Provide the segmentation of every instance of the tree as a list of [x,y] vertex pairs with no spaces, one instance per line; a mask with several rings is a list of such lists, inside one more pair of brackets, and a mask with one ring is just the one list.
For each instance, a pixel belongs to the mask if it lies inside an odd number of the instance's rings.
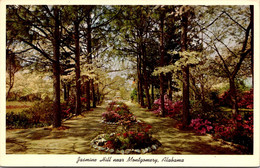
[[15,81],[15,73],[16,73],[22,68],[20,64],[19,65],[19,61],[16,57],[15,53],[14,53],[10,50],[8,49],[6,52],[6,61],[7,67],[6,65],[6,70],[8,74],[9,80],[7,80],[7,86],[9,86],[6,96],[6,98],[7,100],[10,96],[11,89],[13,88]]
[[[189,98],[189,66],[187,63],[187,65],[183,67],[183,105],[183,124],[186,128],[189,124],[190,120],[189,111],[190,107]],[[183,52],[188,50],[188,42],[187,37],[188,29],[187,31],[188,25],[188,18],[189,12],[188,14],[189,8],[184,6],[182,7],[180,7],[180,12],[184,12],[182,14],[182,19],[181,38],[181,51]]]
[[[32,48],[39,53],[45,58],[52,63],[53,77],[53,89],[54,87],[53,105],[54,109],[53,114],[53,127],[58,127],[61,125],[61,121],[60,92],[60,40],[60,7],[58,6],[7,6],[7,39],[14,39],[19,42],[23,43]],[[46,46],[51,45],[52,51],[48,50]]]
[[[221,66],[229,81],[230,92],[231,96],[232,108],[232,112],[236,117],[239,113],[238,108],[237,95],[237,91],[235,83],[236,77],[238,73],[241,68],[242,64],[246,58],[251,52],[252,56],[252,42],[250,46],[249,40],[253,38],[253,33],[250,37],[250,31],[253,32],[253,23],[252,19],[253,15],[252,10],[250,12],[250,7],[243,6],[241,7],[231,6],[233,7],[227,7],[222,10],[218,9],[216,14],[214,14],[215,18],[210,24],[202,27],[202,32],[206,37],[203,42],[208,46],[215,51],[216,54],[222,62],[222,66]],[[229,65],[227,60],[231,57],[234,62]],[[210,28],[213,26],[220,26],[221,24],[221,28],[217,29]],[[208,10],[212,10],[210,7]],[[244,14],[248,12],[250,14]],[[224,20],[225,24],[222,24]],[[231,41],[233,43],[227,43]],[[245,22],[243,21],[248,20]]]

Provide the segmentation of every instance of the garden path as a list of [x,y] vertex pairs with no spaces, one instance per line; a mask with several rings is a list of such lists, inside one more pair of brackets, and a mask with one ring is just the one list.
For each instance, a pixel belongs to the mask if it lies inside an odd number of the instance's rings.
[[[104,124],[100,122],[101,118],[101,114],[105,111],[106,104],[103,105],[96,108],[92,111],[85,112],[78,116],[72,118],[63,122],[63,129],[52,129],[51,127],[39,128],[8,130],[6,132],[6,153],[9,154],[105,154],[101,152],[95,149],[90,146],[90,141],[98,135],[107,131],[112,130],[114,126]],[[228,144],[218,141],[214,141],[209,135],[201,136],[195,134],[188,131],[181,131],[175,128],[173,128],[174,120],[169,118],[163,118],[157,117],[153,114],[145,109],[141,108],[136,104],[130,102],[126,102],[132,112],[135,114],[139,120],[144,121],[152,126],[155,131],[156,131],[153,136],[159,140],[163,145],[157,150],[152,153],[155,154],[239,154],[240,152],[234,147]]]

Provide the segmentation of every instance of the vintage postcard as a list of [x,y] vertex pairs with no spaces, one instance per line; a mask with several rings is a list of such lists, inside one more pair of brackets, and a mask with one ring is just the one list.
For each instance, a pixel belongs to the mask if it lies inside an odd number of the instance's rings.
[[6,167],[49,166],[112,167],[227,167],[260,167],[259,142],[259,27],[259,12],[260,2],[256,0],[190,1],[163,0],[159,1],[98,1],[65,0],[48,2],[43,0],[37,1],[0,0],[1,73],[0,94],[0,145],[0,166]]

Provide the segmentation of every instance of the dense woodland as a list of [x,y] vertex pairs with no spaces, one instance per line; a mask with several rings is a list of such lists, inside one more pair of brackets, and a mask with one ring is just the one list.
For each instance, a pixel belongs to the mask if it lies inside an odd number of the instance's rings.
[[[161,117],[171,117],[180,121],[183,128],[187,128],[198,117],[212,121],[228,118],[234,122],[237,130],[242,117],[244,121],[248,115],[253,115],[252,110],[248,112],[248,109],[253,109],[254,59],[254,31],[253,27],[254,10],[253,6],[122,6],[94,6],[90,5],[74,6],[49,6],[45,5],[35,6],[9,5],[6,9],[6,101],[35,101],[39,112],[42,105],[49,106],[49,111],[53,127],[60,127],[62,119],[68,113],[79,115],[84,111],[88,111],[100,104],[105,100],[117,97],[121,99],[135,101],[142,107],[154,111]],[[227,117],[225,110],[231,110]]]

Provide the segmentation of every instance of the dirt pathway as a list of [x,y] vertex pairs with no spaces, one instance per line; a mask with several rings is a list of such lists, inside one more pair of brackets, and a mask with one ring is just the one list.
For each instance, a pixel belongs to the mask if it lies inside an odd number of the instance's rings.
[[[100,152],[90,146],[90,142],[93,138],[102,133],[113,130],[114,126],[104,124],[100,122],[102,112],[104,112],[106,105],[97,107],[94,111],[85,112],[80,116],[73,117],[69,120],[63,122],[63,126],[67,127],[67,129],[61,130],[46,128],[18,129],[20,130],[7,130],[6,135],[6,153],[9,154],[104,154],[104,152]],[[156,131],[153,136],[159,140],[163,145],[157,150],[152,153],[155,154],[239,154],[239,152],[233,147],[227,144],[224,144],[218,141],[213,141],[210,136],[200,136],[190,132],[181,131],[172,127],[174,123],[174,120],[167,118],[159,118],[144,109],[140,108],[135,104],[127,102],[127,104],[138,119],[152,125],[153,129]]]

